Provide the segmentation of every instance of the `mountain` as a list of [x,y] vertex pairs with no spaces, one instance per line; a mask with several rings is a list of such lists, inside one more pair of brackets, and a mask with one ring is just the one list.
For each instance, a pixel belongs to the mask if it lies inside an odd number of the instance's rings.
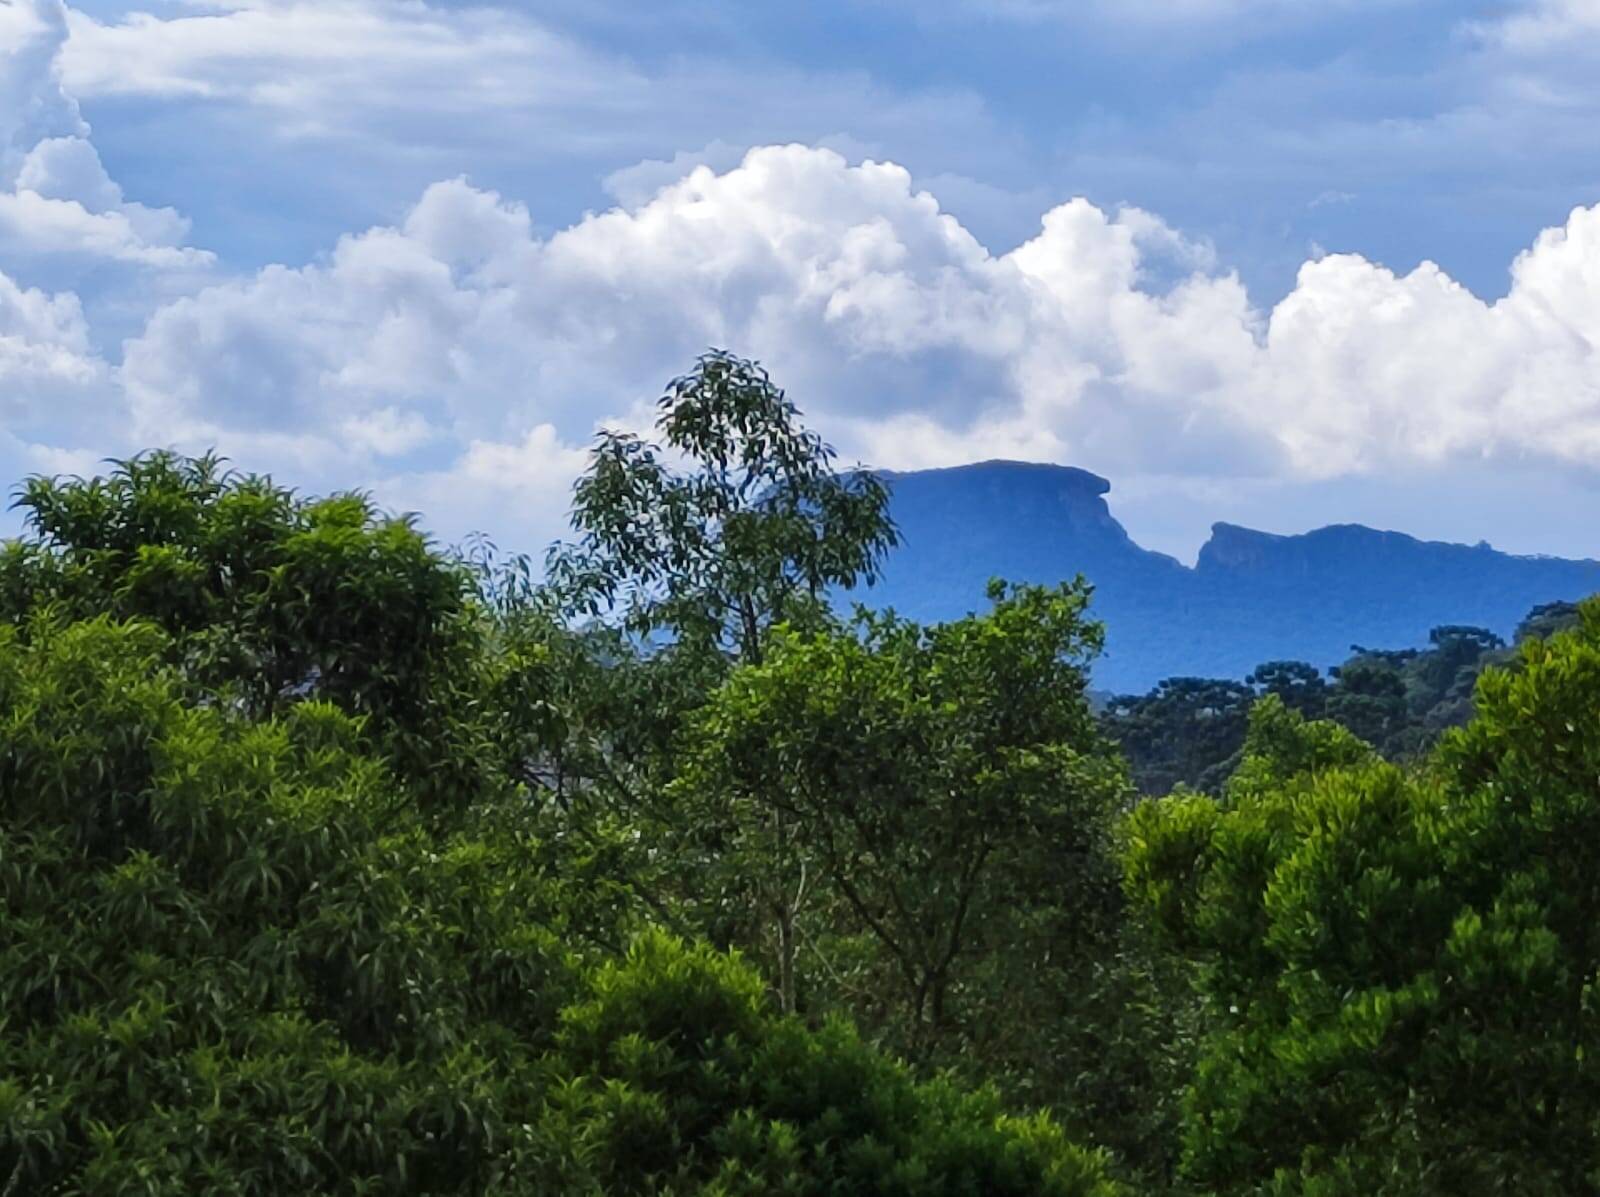
[[1095,586],[1094,614],[1107,625],[1107,654],[1095,667],[1095,686],[1122,692],[1141,692],[1166,676],[1242,677],[1268,659],[1299,659],[1324,667],[1345,660],[1353,643],[1390,649],[1424,645],[1430,628],[1443,624],[1481,625],[1507,637],[1533,606],[1558,599],[1576,599],[1600,591],[1600,561],[1509,555],[1488,547],[1438,543],[1356,525],[1337,525],[1289,537],[1218,523],[1192,568],[1135,543],[1109,510],[1110,482],[1085,470],[1062,466],[996,461],[946,469],[882,474],[891,487],[891,508],[904,542],[889,555],[880,584],[848,597],[925,621],[953,618],[984,606],[984,586],[993,575],[1015,582],[1053,583],[1081,573]]

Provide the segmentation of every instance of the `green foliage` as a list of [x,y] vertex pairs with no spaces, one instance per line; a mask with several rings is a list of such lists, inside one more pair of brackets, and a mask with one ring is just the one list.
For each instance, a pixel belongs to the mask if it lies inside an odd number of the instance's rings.
[[[833,473],[831,454],[755,364],[713,352],[661,400],[662,448],[605,436],[575,497],[579,542],[554,554],[550,587],[482,541],[457,558],[355,494],[308,500],[211,459],[149,453],[92,480],[31,479],[20,492],[28,534],[0,549],[0,1193],[835,1194],[1117,1194],[1116,1172],[1153,1194],[1576,1194],[1600,1187],[1600,1021],[1600,604],[1536,608],[1509,649],[1481,628],[1439,627],[1427,651],[1358,650],[1330,679],[1300,662],[1269,662],[1240,684],[1181,678],[1092,715],[1084,675],[1101,643],[1085,584],[992,589],[990,611],[936,627],[864,612],[839,622],[825,592],[871,578],[894,537],[876,481]],[[1137,805],[1110,732],[1131,757],[1138,785],[1170,796]]]
[[1477,720],[1447,737],[1424,771],[1410,774],[1378,761],[1341,728],[1307,722],[1277,705],[1257,717],[1249,757],[1219,807],[1196,797],[1144,804],[1128,821],[1128,885],[1175,947],[1198,962],[1205,1002],[1200,1064],[1187,1094],[1185,1165],[1193,1180],[1215,1193],[1335,1194],[1575,1193],[1593,1188],[1600,1159],[1600,1077],[1595,1071],[1593,988],[1600,964],[1594,921],[1600,910],[1600,739],[1592,715],[1600,706],[1600,605],[1590,604],[1577,631],[1525,643],[1517,670],[1491,670],[1479,681]]
[[478,1192],[494,1173],[490,1144],[537,1107],[532,1063],[570,986],[561,915],[538,882],[537,855],[510,824],[492,835],[427,836],[395,803],[395,786],[384,764],[363,753],[359,723],[325,702],[301,702],[279,719],[253,720],[191,705],[171,668],[169,639],[154,626],[97,619],[62,625],[37,617],[25,636],[0,628],[0,1010],[0,1175],[14,1192],[431,1192]]
[[[715,354],[664,405],[668,444],[703,467],[661,491],[666,559],[596,534],[575,587],[541,591],[524,558],[497,564],[491,545],[455,560],[357,495],[310,501],[211,459],[145,454],[94,480],[31,479],[20,492],[29,533],[0,549],[0,1194],[331,1193],[1116,1193],[1100,1154],[1071,1145],[1060,1124],[948,1079],[921,1080],[836,1020],[807,1026],[774,1010],[766,982],[734,957],[648,929],[655,922],[697,931],[688,896],[729,861],[671,855],[659,836],[682,731],[741,654],[753,661],[772,625],[823,627],[822,588],[867,576],[891,535],[874,482],[834,477],[825,450],[755,366]],[[597,578],[612,577],[622,601],[632,620],[570,625],[573,596]]]
[[1515,630],[1514,642],[1519,645],[1531,638],[1544,639],[1576,626],[1579,621],[1578,605],[1571,602],[1560,601],[1536,606]]
[[944,1081],[917,1084],[906,1070],[863,1045],[846,1022],[830,1021],[816,1032],[770,1012],[761,978],[737,960],[655,933],[637,940],[624,960],[601,966],[589,982],[590,998],[564,1010],[555,1061],[560,1073],[558,1135],[609,1194],[868,1194],[914,1197],[967,1194],[1111,1197],[1122,1190],[1105,1178],[1103,1159],[1069,1144],[1049,1119],[1008,1117],[991,1092],[963,1093]]
[[319,500],[302,499],[266,478],[223,470],[220,459],[153,452],[119,463],[102,479],[31,478],[18,493],[29,535],[0,547],[0,619],[26,627],[31,614],[47,611],[66,620],[99,617],[146,620],[167,632],[165,662],[177,668],[192,698],[268,717],[306,699],[328,701],[363,719],[363,728],[392,753],[407,777],[446,797],[456,778],[440,766],[439,743],[459,735],[461,660],[471,656],[473,631],[466,572],[433,549],[408,518],[383,517],[362,495],[346,494]]
[[1128,793],[1121,765],[1098,734],[1085,697],[1085,666],[1100,647],[1100,628],[1086,619],[1087,586],[1008,588],[996,582],[990,612],[934,627],[860,611],[853,626],[831,630],[775,629],[759,662],[735,669],[686,733],[669,815],[652,838],[702,881],[689,902],[694,922],[766,963],[781,1005],[809,1016],[846,1013],[875,1039],[918,1064],[996,1080],[1013,1098],[1052,1103],[1075,1130],[1117,1147],[1152,1176],[1166,1169],[1183,1045],[1172,1040],[1188,1008],[1179,982],[1124,932],[1109,830]]
[[[505,622],[511,634],[560,662],[553,703],[562,733],[521,761],[521,774],[564,809],[576,834],[595,844],[610,843],[632,886],[660,919],[729,944],[740,939],[725,926],[682,917],[682,899],[710,885],[701,849],[683,850],[691,831],[666,789],[678,771],[677,740],[695,711],[736,662],[759,662],[769,630],[781,623],[814,629],[831,623],[826,591],[873,580],[882,555],[895,541],[884,487],[873,474],[835,472],[833,451],[800,423],[798,410],[757,364],[716,350],[702,357],[692,372],[672,381],[658,404],[657,427],[664,449],[622,433],[603,432],[574,492],[573,521],[578,541],[551,550],[547,586],[534,604],[554,617],[515,612]],[[794,1010],[791,970],[778,984],[785,1009]]]
[[[1259,697],[1272,696],[1303,717],[1335,721],[1393,761],[1416,761],[1450,728],[1463,726],[1472,718],[1474,685],[1480,673],[1491,667],[1516,668],[1517,657],[1498,636],[1482,628],[1448,625],[1431,629],[1429,649],[1389,651],[1352,646],[1353,657],[1324,676],[1304,661],[1273,661],[1258,667],[1242,684],[1212,679],[1176,678],[1164,681],[1147,695],[1112,697],[1103,704],[1102,727],[1127,755],[1134,784],[1142,794],[1163,795],[1180,785],[1218,795],[1242,759],[1250,707]],[[1517,641],[1554,634],[1577,623],[1574,603],[1552,603],[1535,608],[1518,629]]]
[[1141,793],[1165,794],[1180,783],[1215,792],[1237,764],[1249,711],[1257,693],[1251,685],[1203,678],[1174,678],[1165,680],[1146,696],[1123,696],[1110,700],[1101,717],[1106,734],[1115,739],[1133,766],[1133,780]]
[[1097,849],[1109,815],[1122,795],[1121,770],[1097,739],[1084,695],[1084,663],[1099,644],[1099,628],[1083,621],[1087,589],[996,588],[992,613],[933,627],[861,612],[854,630],[806,633],[780,627],[766,642],[763,662],[736,670],[710,701],[692,731],[689,760],[673,791],[692,808],[696,835],[715,837],[714,850],[736,873],[722,891],[742,903],[739,877],[755,882],[754,900],[781,905],[780,918],[799,919],[805,912],[787,896],[812,884],[815,903],[844,911],[849,930],[876,941],[896,992],[898,1044],[912,1053],[980,1012],[949,1009],[970,959],[1009,949],[1028,957],[1068,931],[1044,914],[1053,905],[1068,923],[1096,909],[1096,871],[1107,858]]
[[[657,423],[666,451],[629,434],[602,431],[587,471],[574,489],[573,524],[581,539],[554,551],[548,565],[553,585],[570,609],[592,615],[616,614],[636,636],[666,630],[674,637],[748,660],[758,653],[765,630],[780,621],[817,617],[827,589],[873,581],[882,554],[896,542],[883,483],[864,470],[841,476],[832,469],[833,451],[799,423],[797,409],[757,364],[717,350],[703,356],[693,371],[673,381],[659,402]],[[666,464],[666,452],[683,456],[693,468],[682,474]]]
[[1048,1122],[1004,1119],[993,1098],[919,1086],[839,1026],[817,1034],[774,1018],[756,975],[718,954],[646,935],[623,963],[574,974],[569,911],[582,905],[544,870],[545,855],[519,810],[484,809],[451,834],[424,827],[396,797],[387,766],[363,752],[358,723],[327,703],[304,702],[267,721],[188,704],[159,629],[101,619],[0,630],[0,901],[0,1175],[15,1193],[347,1192],[660,1192],[657,1162],[700,1192],[827,1191],[835,1179],[892,1192],[1111,1194],[1098,1158],[1068,1145]]

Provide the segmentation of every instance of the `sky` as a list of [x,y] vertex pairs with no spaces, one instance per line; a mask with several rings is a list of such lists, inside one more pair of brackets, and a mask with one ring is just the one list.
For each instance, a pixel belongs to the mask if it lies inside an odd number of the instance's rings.
[[1288,533],[1348,521],[1527,553],[1600,556],[1600,0],[870,0],[784,5],[695,0],[468,3],[444,0],[0,0],[0,480],[97,470],[102,459],[156,446],[216,451],[314,493],[360,487],[452,543],[473,530],[534,553],[562,531],[569,489],[600,426],[645,430],[663,385],[713,345],[761,360],[847,462],[904,470],[1001,457],[1079,465],[1110,478],[1112,509],[1140,542],[1190,561],[1215,520]]

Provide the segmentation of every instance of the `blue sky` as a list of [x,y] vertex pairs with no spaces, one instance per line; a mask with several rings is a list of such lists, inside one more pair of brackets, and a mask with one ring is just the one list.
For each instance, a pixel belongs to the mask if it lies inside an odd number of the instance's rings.
[[1213,518],[1287,531],[1348,519],[1528,552],[1600,556],[1590,518],[1600,470],[1600,9],[1595,0],[1023,0],[786,5],[692,2],[487,5],[399,0],[0,1],[0,471],[77,470],[139,445],[218,446],[243,466],[270,469],[314,490],[363,485],[453,537],[473,527],[532,546],[558,532],[566,489],[597,424],[640,425],[659,386],[709,343],[762,357],[848,458],[901,468],[1007,455],[1080,464],[1111,477],[1113,509],[1145,543],[1191,557]]

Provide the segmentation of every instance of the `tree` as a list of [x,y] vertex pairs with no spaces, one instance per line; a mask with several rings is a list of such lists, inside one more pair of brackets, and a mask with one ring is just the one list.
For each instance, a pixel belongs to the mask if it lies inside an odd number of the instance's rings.
[[[494,770],[474,771],[453,724],[409,724],[417,751],[463,779],[462,801],[422,811],[389,735],[370,728],[411,710],[371,701],[416,661],[412,646],[375,635],[366,659],[306,678],[309,693],[254,690],[228,670],[262,652],[253,576],[204,579],[186,565],[164,603],[134,585],[147,559],[206,561],[208,504],[181,493],[159,511],[183,520],[116,531],[125,545],[9,546],[0,659],[0,1194],[376,1193],[417,1195],[826,1192],[1057,1194],[1061,1197],[1116,1197],[1099,1154],[1074,1147],[1051,1119],[1008,1117],[992,1093],[917,1082],[838,1023],[814,1031],[767,1008],[758,979],[731,957],[645,930],[628,878]],[[487,616],[467,603],[469,655],[412,673],[473,713],[546,698],[539,684],[561,675],[562,661],[477,627]],[[339,521],[334,546],[364,546],[351,565],[357,602],[389,543],[379,527]],[[466,748],[514,755],[549,711],[507,729],[473,714]],[[72,501],[106,504],[105,528],[145,511],[149,489],[106,500],[107,484],[67,486]],[[424,549],[419,594],[393,601],[426,606],[436,575],[457,581],[457,566]],[[328,661],[324,614],[310,617],[300,660]],[[245,560],[297,560],[270,535]],[[124,618],[136,600],[150,615]]]
[[[742,962],[654,933],[640,938],[623,960],[598,966],[583,1000],[564,1010],[553,1065],[560,1088],[558,1112],[548,1139],[578,1165],[573,1171],[608,1195],[683,1194],[860,1193],[929,1197],[982,1193],[994,1197],[1120,1197],[1126,1190],[1107,1179],[1104,1156],[1072,1146],[1050,1119],[1007,1116],[991,1090],[963,1093],[945,1079],[917,1084],[906,1068],[868,1049],[847,1024],[835,1018],[814,1032],[770,1012],[761,979]],[[550,1191],[588,1191],[564,1176]]]
[[1381,653],[1355,646],[1356,656],[1333,672],[1337,682],[1324,707],[1326,717],[1337,722],[1385,753],[1396,754],[1413,746],[1406,688],[1401,667],[1417,655]]
[[1514,634],[1514,642],[1519,645],[1525,640],[1531,638],[1545,638],[1576,626],[1579,621],[1578,605],[1572,602],[1559,601],[1535,606],[1520,623]]
[[[586,711],[637,716],[622,723],[575,719],[589,731],[588,743],[566,752],[588,764],[575,789],[600,802],[591,819],[647,819],[657,827],[682,830],[680,813],[661,801],[660,786],[675,771],[668,752],[647,755],[634,772],[618,766],[618,744],[667,746],[692,708],[733,662],[759,662],[767,632],[780,622],[813,627],[828,621],[827,591],[873,581],[882,556],[896,541],[884,484],[869,472],[836,473],[833,451],[799,421],[799,412],[758,364],[716,350],[701,357],[693,371],[672,381],[657,405],[662,448],[625,433],[603,432],[574,491],[572,523],[580,539],[555,548],[548,559],[549,590],[568,614],[612,623],[622,635],[592,630],[578,642],[558,631],[567,646],[601,651],[603,666],[589,673],[599,686],[575,697]],[[805,888],[784,816],[774,811],[768,832],[781,866],[762,878],[761,910],[770,915],[785,946],[779,960],[793,963],[794,925]],[[792,970],[785,963],[777,990],[785,1009],[793,1010]],[[669,465],[670,457],[684,458],[686,471]]]
[[1475,721],[1447,735],[1420,773],[1381,763],[1346,732],[1262,703],[1246,758],[1222,805],[1198,799],[1143,804],[1129,820],[1128,884],[1173,946],[1200,963],[1206,1004],[1200,1064],[1186,1100],[1185,1159],[1190,1179],[1216,1193],[1337,1194],[1575,1193],[1593,1189],[1600,1152],[1600,1079],[1594,993],[1600,970],[1600,741],[1591,724],[1600,700],[1600,604],[1590,602],[1578,630],[1523,645],[1517,670],[1488,670],[1479,681]]
[[1111,700],[1101,718],[1105,733],[1118,743],[1131,762],[1135,784],[1142,794],[1164,794],[1180,783],[1215,792],[1237,762],[1237,754],[1244,741],[1248,711],[1257,694],[1250,685],[1226,680],[1195,678],[1169,678],[1145,696],[1123,696]]
[[1421,654],[1405,667],[1408,706],[1415,721],[1419,721],[1434,736],[1448,727],[1465,725],[1473,714],[1472,696],[1479,671],[1487,664],[1494,662],[1505,647],[1505,641],[1490,630],[1471,626],[1448,625],[1432,628],[1428,634],[1432,650]]
[[1309,718],[1319,718],[1323,713],[1328,687],[1319,669],[1305,662],[1280,660],[1261,664],[1246,678],[1247,684],[1256,687],[1260,693],[1274,695],[1287,707]]
[[[859,614],[852,630],[804,632],[780,627],[769,638],[764,661],[734,671],[693,726],[689,762],[673,789],[742,875],[758,875],[783,863],[766,831],[779,818],[791,829],[821,906],[837,904],[853,929],[876,942],[898,995],[893,1042],[918,1057],[953,1035],[970,1037],[987,1012],[973,982],[978,960],[1006,957],[1005,984],[1016,987],[1045,959],[1066,957],[1115,899],[1103,837],[1125,788],[1121,765],[1097,735],[1085,697],[1085,664],[1100,645],[1100,629],[1084,620],[1087,587],[1009,588],[993,585],[991,613],[928,628],[890,615]],[[792,984],[793,956],[777,961],[784,984]]]
[[94,618],[66,624],[39,614],[25,630],[0,624],[0,1007],[0,1186],[17,1193],[275,1193],[289,1191],[480,1192],[497,1172],[497,1147],[539,1111],[535,1062],[570,988],[564,912],[539,878],[538,856],[515,817],[488,817],[444,837],[424,830],[384,763],[365,752],[359,722],[323,701],[300,702],[271,720],[194,704],[170,664],[172,645],[153,625]]
[[[897,541],[882,480],[863,470],[840,475],[832,467],[833,451],[799,422],[799,412],[759,365],[718,350],[702,356],[693,371],[671,382],[658,404],[657,426],[664,449],[623,432],[601,432],[587,471],[575,486],[572,519],[579,541],[553,549],[548,565],[552,586],[574,612],[619,617],[630,632],[642,638],[664,631],[677,640],[713,647],[734,660],[758,660],[765,631],[779,621],[814,618],[829,590],[873,582],[882,555]],[[687,459],[689,472],[678,472],[667,462],[670,455]]]
[[48,608],[71,620],[101,615],[146,620],[165,631],[168,656],[196,699],[268,717],[304,700],[325,700],[356,716],[421,788],[437,799],[455,790],[465,752],[446,763],[437,751],[458,713],[452,689],[477,632],[464,570],[433,548],[409,518],[383,516],[359,493],[307,500],[263,477],[227,471],[221,458],[152,452],[114,463],[108,475],[91,479],[31,477],[18,491],[28,535],[0,547],[0,619],[16,623],[26,636],[31,614]]

